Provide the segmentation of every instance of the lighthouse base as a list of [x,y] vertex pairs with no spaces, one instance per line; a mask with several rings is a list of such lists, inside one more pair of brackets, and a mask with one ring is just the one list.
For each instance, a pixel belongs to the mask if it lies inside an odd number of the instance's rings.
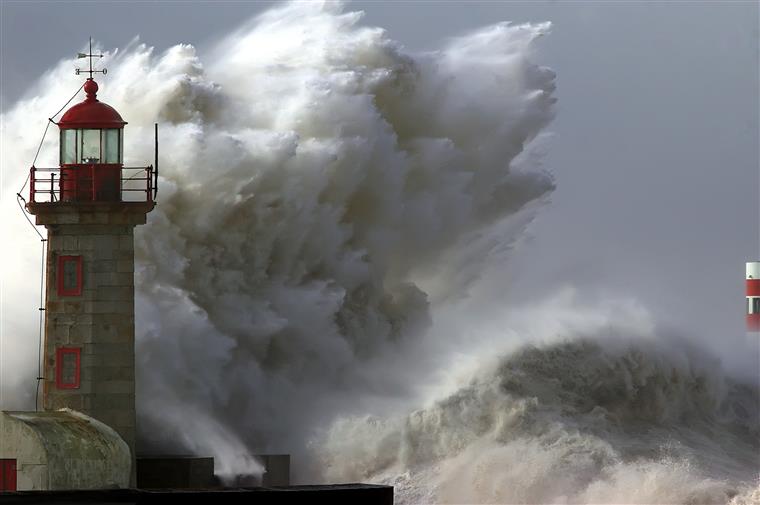
[[37,412],[0,411],[0,460],[13,462],[12,468],[6,468],[2,480],[12,482],[13,486],[3,486],[4,491],[124,488],[129,487],[132,462],[129,448],[122,438],[112,429],[104,424],[83,414],[67,409],[57,411]]
[[389,486],[364,484],[343,484],[337,485],[303,486],[268,488],[243,488],[208,490],[143,490],[137,489],[70,491],[26,492],[10,493],[6,497],[14,504],[65,503],[69,504],[84,503],[90,504],[97,503],[163,504],[178,500],[182,503],[211,503],[216,505],[229,504],[247,505],[253,503],[260,505],[276,505],[328,503],[332,505],[393,505],[393,487]]

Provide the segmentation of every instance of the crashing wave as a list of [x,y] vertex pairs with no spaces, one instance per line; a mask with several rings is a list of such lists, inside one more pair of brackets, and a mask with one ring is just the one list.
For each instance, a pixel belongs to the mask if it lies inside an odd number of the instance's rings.
[[399,503],[724,503],[751,498],[760,467],[760,391],[754,386],[733,382],[723,374],[718,363],[694,350],[645,341],[613,342],[586,338],[539,347],[526,347],[506,356],[487,371],[481,371],[469,384],[427,408],[397,418],[347,417],[334,424],[318,446],[328,481],[370,480],[395,484]]

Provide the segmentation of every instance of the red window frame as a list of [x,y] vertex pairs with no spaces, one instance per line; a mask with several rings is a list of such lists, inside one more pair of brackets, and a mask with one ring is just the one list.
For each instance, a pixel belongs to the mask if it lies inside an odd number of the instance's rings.
[[[56,353],[56,385],[58,389],[78,389],[80,386],[80,380],[81,348],[65,347],[58,347]],[[75,354],[75,364],[74,381],[69,383],[63,382],[63,363],[65,354]]]
[[[57,273],[57,292],[59,296],[78,296],[82,294],[83,285],[82,270],[82,256],[78,255],[63,255],[58,256]],[[64,283],[64,267],[65,263],[71,261],[75,262],[77,274],[76,285],[73,289],[66,289]]]

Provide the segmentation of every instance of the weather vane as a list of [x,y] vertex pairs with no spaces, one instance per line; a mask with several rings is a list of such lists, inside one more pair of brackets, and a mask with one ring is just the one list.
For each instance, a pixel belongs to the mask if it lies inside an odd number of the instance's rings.
[[103,68],[102,70],[93,70],[93,65],[92,61],[94,57],[102,58],[105,55],[101,54],[92,54],[92,39],[90,36],[89,41],[89,54],[82,53],[78,53],[77,56],[78,59],[85,58],[89,58],[89,70],[83,70],[77,67],[75,71],[76,75],[79,75],[83,72],[90,74],[90,78],[91,80],[94,73],[98,73],[107,74],[107,69]]

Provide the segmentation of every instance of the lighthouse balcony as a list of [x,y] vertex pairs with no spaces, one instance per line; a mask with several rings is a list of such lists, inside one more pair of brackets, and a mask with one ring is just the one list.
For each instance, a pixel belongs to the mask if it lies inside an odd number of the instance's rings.
[[118,164],[78,165],[64,165],[59,168],[32,168],[30,175],[30,187],[29,200],[26,204],[27,211],[36,216],[36,225],[89,224],[119,225],[124,224],[137,225],[146,223],[146,215],[155,207],[156,183],[155,171],[152,166],[144,167],[124,167]]
[[50,204],[123,203],[152,203],[155,196],[155,173],[152,166],[144,167],[124,167],[119,164],[71,164],[56,168],[42,168],[32,167],[30,171],[30,193],[29,204]]

